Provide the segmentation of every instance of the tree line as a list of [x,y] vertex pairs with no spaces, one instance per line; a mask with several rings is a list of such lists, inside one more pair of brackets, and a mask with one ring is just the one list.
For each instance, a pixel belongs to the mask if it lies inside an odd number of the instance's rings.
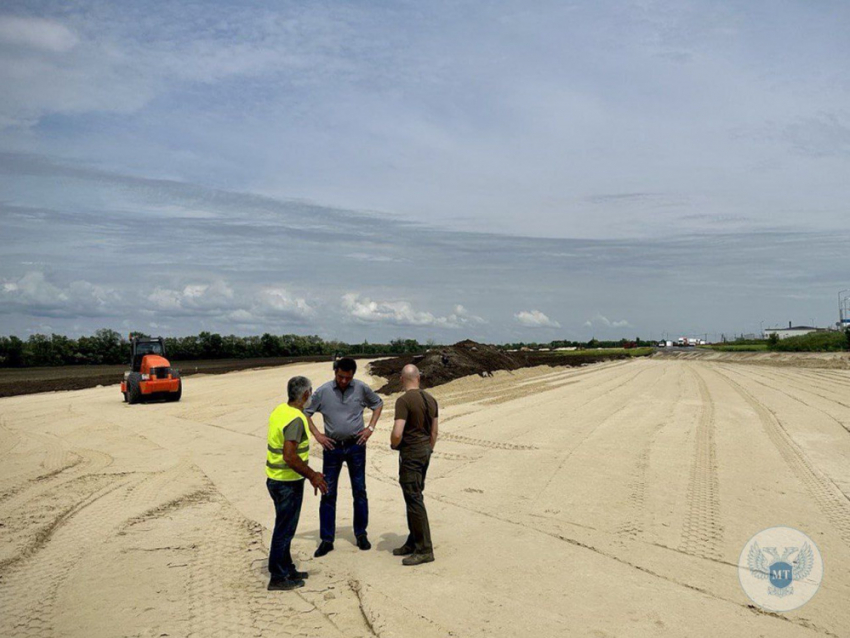
[[820,331],[798,336],[781,339],[773,332],[766,341],[768,350],[791,352],[832,352],[850,350],[850,328],[843,331]]
[[[414,339],[396,339],[386,343],[371,343],[367,342],[352,344],[337,340],[326,340],[316,335],[270,334],[243,337],[206,332],[197,335],[165,338],[166,351],[169,358],[178,361],[209,359],[240,359],[305,356],[414,354],[421,353],[435,344],[422,344]],[[35,334],[23,340],[15,336],[0,336],[0,367],[24,367],[99,364],[121,364],[129,362],[131,349],[129,340],[115,330],[100,329],[90,336],[71,338],[56,334],[49,335]],[[770,350],[827,351],[845,350],[850,348],[850,331],[819,333],[785,340],[757,341],[768,344]],[[557,340],[546,343],[523,342],[503,344],[501,348],[517,350],[524,348],[535,350],[542,348],[554,349],[567,347],[592,348],[649,347],[655,343],[637,337],[633,340],[624,339],[607,341],[592,339],[588,342]]]
[[[413,339],[397,339],[385,344],[363,342],[358,344],[350,344],[336,340],[326,340],[314,335],[307,336],[290,334],[252,336],[244,337],[206,332],[197,335],[181,337],[168,337],[164,338],[167,356],[174,361],[209,359],[239,359],[306,356],[410,354],[423,352],[428,346]],[[56,334],[49,335],[35,334],[24,340],[14,336],[0,337],[0,367],[20,367],[111,364],[121,364],[129,362],[131,354],[131,341],[113,329],[100,329],[90,336],[82,336],[76,339]],[[133,333],[138,336],[150,336],[140,333]]]

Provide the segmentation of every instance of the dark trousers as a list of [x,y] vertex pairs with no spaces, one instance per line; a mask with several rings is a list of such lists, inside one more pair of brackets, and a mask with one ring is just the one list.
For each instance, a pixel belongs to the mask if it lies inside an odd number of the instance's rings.
[[290,550],[292,541],[299,521],[304,489],[304,480],[286,481],[278,481],[267,478],[267,487],[275,506],[275,522],[270,549],[268,569],[274,579],[285,579],[295,569]]
[[368,523],[368,502],[366,488],[366,447],[358,444],[353,439],[345,442],[335,442],[335,448],[331,450],[323,450],[323,473],[328,486],[328,492],[321,497],[319,512],[320,516],[320,537],[322,541],[333,542],[335,538],[336,524],[336,505],[339,479],[343,464],[347,465],[353,496],[354,515],[353,520],[353,529],[355,536],[366,535]]
[[402,490],[406,506],[409,535],[405,545],[413,547],[416,554],[430,554],[433,550],[429,523],[423,495],[426,475],[432,451],[430,445],[425,444],[401,448],[399,462],[399,480]]

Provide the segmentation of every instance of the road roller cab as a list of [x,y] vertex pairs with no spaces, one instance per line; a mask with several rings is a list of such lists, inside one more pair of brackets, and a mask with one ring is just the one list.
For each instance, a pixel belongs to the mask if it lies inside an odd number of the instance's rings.
[[152,398],[160,398],[170,401],[179,401],[182,395],[182,380],[178,370],[174,369],[166,357],[164,340],[160,337],[156,338],[135,337],[131,336],[132,351],[129,371],[125,372],[121,387],[121,391],[126,402],[133,404]]

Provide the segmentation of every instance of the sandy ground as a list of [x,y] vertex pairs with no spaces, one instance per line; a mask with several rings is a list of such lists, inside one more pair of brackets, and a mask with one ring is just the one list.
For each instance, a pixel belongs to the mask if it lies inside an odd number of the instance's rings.
[[672,359],[681,361],[694,360],[718,363],[743,363],[754,365],[816,369],[850,369],[850,353],[846,352],[776,352],[772,351],[754,352],[731,352],[717,351],[701,348],[695,348],[686,350],[658,351],[652,356],[656,358]]
[[[265,555],[274,514],[264,483],[266,420],[290,375],[303,373],[320,383],[330,377],[327,363],[187,378],[182,403],[130,406],[122,403],[116,387],[0,399],[0,635],[5,636],[509,636],[850,636],[850,371],[760,367],[720,362],[644,359],[576,369],[536,368],[456,381],[434,392],[442,404],[442,434],[425,489],[438,561],[407,569],[390,553],[406,534],[395,456],[387,447],[391,408],[370,444],[368,473],[373,551],[360,553],[352,543],[349,480],[342,479],[336,551],[321,559],[311,558],[318,539],[318,500],[309,490],[294,548],[300,567],[311,572],[307,587],[296,592],[266,592]],[[815,539],[823,555],[826,577],[816,597],[800,609],[781,615],[757,611],[739,586],[736,565],[741,548],[754,533],[776,524],[797,527]]]

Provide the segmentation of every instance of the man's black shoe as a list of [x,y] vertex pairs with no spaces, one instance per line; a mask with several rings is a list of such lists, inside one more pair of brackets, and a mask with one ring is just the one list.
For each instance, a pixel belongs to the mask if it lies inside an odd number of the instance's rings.
[[333,542],[322,541],[317,549],[314,553],[314,557],[319,557],[323,556],[332,551],[333,551],[334,547]]
[[404,545],[400,547],[393,550],[393,556],[405,556],[413,554],[415,550],[412,546]]
[[370,550],[372,546],[368,539],[367,535],[365,534],[357,536],[356,541],[357,547],[361,550]]
[[309,573],[305,571],[300,571],[294,570],[288,574],[287,578],[293,580],[305,580],[309,578]]
[[270,591],[287,591],[302,587],[306,584],[303,579],[293,579],[287,578],[285,579],[271,579],[267,588]]
[[433,553],[423,554],[415,553],[403,559],[402,564],[406,566],[413,566],[425,563],[433,562],[435,560]]

